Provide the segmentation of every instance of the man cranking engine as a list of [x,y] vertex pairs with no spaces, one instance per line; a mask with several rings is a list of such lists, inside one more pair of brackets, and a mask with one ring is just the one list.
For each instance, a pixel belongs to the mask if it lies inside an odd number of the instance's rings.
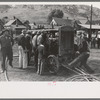
[[90,55],[90,50],[87,39],[85,32],[84,34],[82,34],[80,35],[81,39],[81,41],[77,52],[78,52],[81,54],[77,57],[70,63],[68,65],[69,68],[73,68],[79,63],[80,63],[79,67],[80,69],[83,65],[84,67],[88,73],[93,73],[94,71],[87,65],[87,61]]

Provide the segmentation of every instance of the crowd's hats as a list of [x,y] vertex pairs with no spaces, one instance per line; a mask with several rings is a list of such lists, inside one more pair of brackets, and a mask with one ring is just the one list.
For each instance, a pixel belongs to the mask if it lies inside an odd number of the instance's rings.
[[88,36],[87,35],[84,31],[83,35],[84,33],[84,36]]
[[87,39],[87,36],[85,34],[83,38]]
[[81,34],[81,32],[78,32],[77,35],[80,36]]
[[28,31],[25,33],[31,35],[31,33],[32,32]]
[[37,35],[35,34],[38,32],[34,31],[32,33],[33,35]]
[[22,30],[22,33],[26,32],[26,30]]
[[42,33],[39,31],[38,30],[37,35],[40,35]]

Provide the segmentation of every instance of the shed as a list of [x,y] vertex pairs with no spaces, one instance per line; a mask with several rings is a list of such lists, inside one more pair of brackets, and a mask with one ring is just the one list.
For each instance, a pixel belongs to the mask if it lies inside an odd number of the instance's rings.
[[74,26],[73,21],[69,19],[65,19],[53,17],[51,23],[50,22],[51,26],[53,24],[55,26]]
[[[100,25],[100,20],[92,20],[92,25]],[[86,23],[86,24],[90,24],[90,20],[89,19]]]
[[18,18],[14,18],[16,19],[13,19],[8,22],[4,25],[5,28],[9,28],[13,31],[13,35],[15,33],[17,35],[21,34],[21,31],[24,29],[26,29],[26,27]]
[[[90,29],[90,25],[86,24],[79,24],[79,27],[80,25],[82,29]],[[92,25],[91,28],[93,30],[100,30],[100,25]]]
[[86,24],[87,20],[88,19],[80,19],[78,20],[82,23],[80,24]]

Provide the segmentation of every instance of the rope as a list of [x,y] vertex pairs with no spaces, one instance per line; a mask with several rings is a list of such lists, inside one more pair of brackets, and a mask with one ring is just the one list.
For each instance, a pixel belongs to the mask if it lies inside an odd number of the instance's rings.
[[[82,72],[82,68],[81,70],[77,68],[74,68],[78,71],[76,71],[70,68],[65,65],[62,64],[62,66],[72,71],[77,74],[79,75],[75,75],[71,77],[64,81],[73,80],[77,78],[77,77],[81,77],[81,76],[87,81],[91,81],[89,78],[89,77],[98,81],[100,81],[100,79],[99,79],[93,75],[97,75],[95,74],[89,74],[83,71]],[[88,79],[87,77],[88,75]],[[100,74],[100,73],[99,72],[99,74]]]

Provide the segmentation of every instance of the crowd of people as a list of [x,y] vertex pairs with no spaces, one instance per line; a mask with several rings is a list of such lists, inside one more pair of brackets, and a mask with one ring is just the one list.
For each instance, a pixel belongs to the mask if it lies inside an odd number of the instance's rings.
[[34,33],[33,36],[31,32],[24,30],[22,30],[22,32],[17,38],[19,53],[19,67],[22,68],[28,68],[26,67],[31,65],[30,64],[31,56],[34,55],[34,65],[36,68],[37,74],[42,74],[43,70],[42,66],[44,58],[44,57],[46,54],[45,50],[46,46],[46,43],[43,41],[46,41],[44,36],[47,36],[43,34],[45,33],[39,31]]
[[44,61],[45,58],[47,58],[49,52],[48,51],[48,45],[49,47],[47,35],[45,32],[42,32],[38,31],[32,34],[32,32],[26,30],[22,30],[22,33],[19,35],[13,38],[12,37],[8,29],[4,29],[2,32],[2,33],[0,37],[1,50],[2,66],[1,70],[2,74],[6,69],[5,68],[5,64],[6,58],[8,58],[7,60],[9,61],[9,65],[12,67],[13,67],[12,63],[13,59],[13,52],[12,47],[14,44],[14,42],[15,40],[18,45],[19,57],[19,68],[23,68],[23,69],[28,67],[29,65],[30,67],[30,61],[32,56],[34,55],[34,66],[36,67],[37,73],[38,74],[42,74],[43,70],[43,65],[42,65]]
[[96,33],[92,34],[91,39],[91,48],[98,48],[99,50],[100,46],[100,34],[94,34]]
[[[53,38],[53,35],[51,34],[46,34],[46,32],[39,31],[32,33],[30,31],[22,30],[22,33],[13,39],[8,29],[6,29],[2,31],[2,35],[0,37],[1,51],[1,55],[2,61],[1,59],[2,64],[2,68],[1,72],[3,73],[6,70],[5,65],[6,57],[8,61],[10,66],[13,67],[12,63],[13,59],[13,52],[12,47],[14,44],[14,40],[18,43],[19,57],[19,68],[26,68],[31,65],[30,64],[31,57],[34,55],[34,65],[36,68],[37,74],[41,74],[40,75],[43,73],[44,67],[43,63],[47,61],[46,60],[49,54],[52,52],[52,54],[58,53],[58,49],[57,40],[59,38]],[[71,68],[72,68],[78,63],[80,63],[80,67],[84,66],[85,69],[90,73],[91,73],[94,71],[87,65],[87,61],[90,55],[90,51],[88,43],[86,34],[85,33],[83,34],[75,34],[74,39],[74,44],[75,58],[72,62],[67,65]],[[50,46],[50,43],[52,44],[54,45]],[[53,51],[55,50],[56,52]]]

